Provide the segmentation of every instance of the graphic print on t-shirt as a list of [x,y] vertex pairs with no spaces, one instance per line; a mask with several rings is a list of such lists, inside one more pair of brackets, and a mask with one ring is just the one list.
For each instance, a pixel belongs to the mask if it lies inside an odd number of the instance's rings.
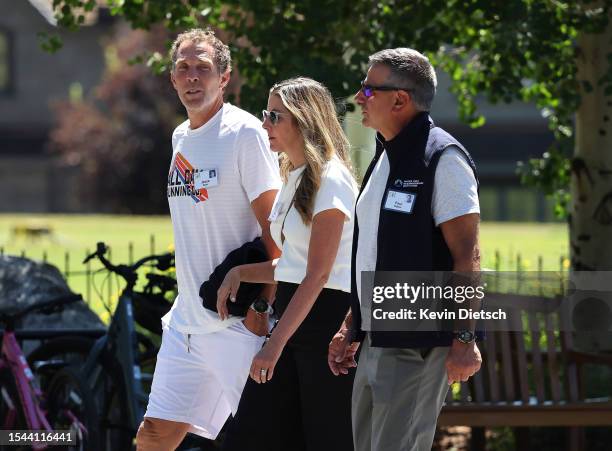
[[203,170],[194,168],[184,156],[179,152],[177,152],[170,168],[168,179],[167,197],[190,196],[196,204],[208,199],[208,192],[206,188],[195,189],[194,184],[194,174]]

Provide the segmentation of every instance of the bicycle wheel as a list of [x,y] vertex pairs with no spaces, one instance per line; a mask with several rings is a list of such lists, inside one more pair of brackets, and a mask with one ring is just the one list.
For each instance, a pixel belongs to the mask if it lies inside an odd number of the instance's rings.
[[56,373],[51,381],[49,389],[46,393],[48,408],[48,418],[53,431],[70,430],[76,435],[77,441],[76,445],[63,447],[67,450],[92,451],[101,451],[99,436],[99,419],[93,397],[86,384],[82,375],[75,368],[67,367]]
[[27,357],[28,364],[38,378],[38,381],[43,391],[48,388],[51,380],[56,371],[41,372],[36,370],[37,363],[44,362],[57,361],[64,362],[69,365],[79,366],[84,363],[95,341],[94,339],[83,337],[71,336],[50,339],[31,351]]
[[[98,392],[103,392],[103,401],[99,402],[101,415],[101,429],[102,441],[105,445],[105,449],[129,450],[134,449],[133,443],[139,425],[132,425],[128,418],[130,409],[128,395],[122,373],[120,362],[107,354],[102,359],[101,366],[104,376],[104,389]],[[137,332],[137,345],[136,360],[134,367],[138,366],[141,371],[141,388],[145,394],[149,394],[152,375],[155,365],[158,347],[147,335]]]
[[54,359],[62,360],[68,363],[80,364],[84,362],[96,340],[86,337],[70,336],[54,338],[46,341],[29,353],[27,359],[30,366],[37,361],[56,360]]
[[106,370],[106,382],[104,406],[102,411],[101,424],[101,437],[104,444],[104,448],[110,450],[123,450],[128,451],[133,449],[133,441],[137,432],[126,426],[126,417],[128,413],[127,396],[124,384],[118,370],[108,371],[108,367]]
[[[0,429],[5,430],[24,430],[28,429],[24,417],[20,399],[13,375],[6,367],[0,373]],[[0,445],[0,451],[24,451],[30,448],[26,446],[22,447],[8,446],[4,446]]]

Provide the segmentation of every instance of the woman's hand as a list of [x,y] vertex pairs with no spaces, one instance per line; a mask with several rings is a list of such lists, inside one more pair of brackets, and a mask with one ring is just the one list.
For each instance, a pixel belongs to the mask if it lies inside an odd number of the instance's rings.
[[270,380],[273,376],[274,369],[285,345],[307,316],[322,290],[332,269],[337,253],[341,238],[345,217],[344,213],[337,209],[329,209],[314,215],[309,244],[306,274],[291,299],[281,318],[277,324],[270,339],[253,360],[250,371],[250,376],[256,383],[264,383]]
[[237,266],[228,271],[217,293],[217,311],[221,319],[224,320],[229,317],[227,306],[227,300],[229,296],[230,301],[235,302],[238,290],[241,282],[240,275],[240,268]]
[[271,338],[255,356],[253,359],[250,371],[250,376],[256,383],[264,383],[272,379],[275,366],[283,350],[284,346],[279,344]]

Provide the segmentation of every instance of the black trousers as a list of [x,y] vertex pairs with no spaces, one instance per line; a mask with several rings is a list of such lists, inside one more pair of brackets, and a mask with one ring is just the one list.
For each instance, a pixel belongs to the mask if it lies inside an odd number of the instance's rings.
[[[308,316],[285,347],[275,368],[272,380],[264,384],[258,384],[249,378],[245,386],[235,418],[230,422],[223,449],[229,451],[353,451],[351,420],[351,402],[352,388],[355,372],[352,368],[348,375],[334,376],[327,365],[327,345],[339,327],[344,316],[348,310],[348,293],[326,289],[320,295]],[[276,296],[282,313],[298,285],[279,283]]]

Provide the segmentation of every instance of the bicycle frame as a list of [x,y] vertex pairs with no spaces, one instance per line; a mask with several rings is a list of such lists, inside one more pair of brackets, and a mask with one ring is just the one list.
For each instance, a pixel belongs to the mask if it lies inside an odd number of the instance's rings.
[[143,404],[147,401],[148,397],[142,389],[140,368],[136,357],[138,344],[136,338],[135,322],[133,316],[131,298],[125,295],[121,295],[112,318],[107,334],[96,341],[83,366],[82,371],[88,379],[89,386],[94,388],[96,392],[104,383],[104,373],[95,371],[98,363],[104,361],[103,357],[105,353],[111,358],[117,361],[121,372],[121,381],[126,390],[125,394],[128,411],[129,427],[136,432],[144,416]]
[[[13,429],[17,426],[32,431],[43,431],[47,433],[53,433],[54,431],[49,421],[48,413],[45,408],[46,394],[42,391],[38,382],[33,373],[19,344],[15,330],[15,323],[26,314],[36,311],[46,314],[54,313],[66,305],[82,300],[81,295],[67,294],[49,301],[39,302],[17,312],[13,311],[8,313],[4,311],[0,312],[0,318],[5,327],[2,333],[2,343],[0,357],[0,370],[7,371],[15,383],[16,399],[11,399],[9,390],[3,389],[0,394],[7,405],[7,414],[0,425],[5,430]],[[61,410],[56,412],[55,408],[51,413],[51,419],[60,412],[71,420],[71,429],[76,428],[76,433],[81,437],[88,432],[85,426],[74,414],[70,409],[60,404]],[[31,449],[38,450],[48,449],[44,443],[34,443]],[[23,412],[25,424],[17,424],[19,411]],[[50,393],[51,400],[54,394]]]
[[[7,367],[13,374],[24,415],[29,429],[34,430],[44,430],[49,432],[53,431],[46,417],[45,412],[41,409],[40,404],[43,394],[40,388],[36,382],[18,343],[14,332],[10,331],[4,331],[2,343],[2,355],[0,359],[0,370]],[[10,406],[10,412],[5,419],[1,429],[12,429],[17,415],[17,408],[13,399],[6,403]],[[47,449],[47,446],[41,445],[34,445],[32,449],[39,450]],[[8,393],[3,392],[2,396],[8,397]]]
[[[107,334],[96,341],[81,369],[83,374],[87,377],[88,385],[96,395],[110,396],[105,387],[105,373],[104,362],[112,361],[119,368],[121,380],[117,382],[124,387],[126,393],[122,393],[128,412],[128,426],[135,434],[144,416],[144,408],[149,396],[143,391],[141,368],[137,358],[138,354],[138,343],[133,312],[132,296],[138,277],[136,270],[149,261],[157,261],[157,267],[161,270],[160,264],[170,265],[171,255],[167,254],[146,257],[129,266],[112,264],[104,255],[107,249],[104,243],[98,243],[96,252],[86,257],[83,264],[96,256],[107,270],[122,277],[126,283],[111,319]],[[114,371],[115,367],[109,370]]]

